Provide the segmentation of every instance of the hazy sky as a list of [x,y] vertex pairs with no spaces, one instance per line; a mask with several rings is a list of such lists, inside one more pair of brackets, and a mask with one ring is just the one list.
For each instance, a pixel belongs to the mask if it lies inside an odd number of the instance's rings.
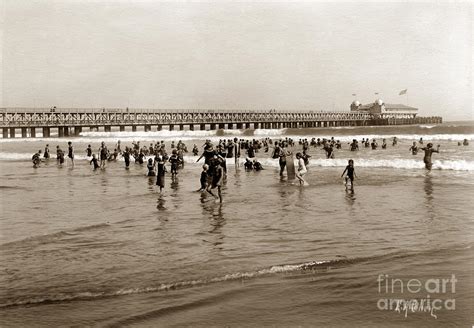
[[348,110],[354,92],[362,103],[374,102],[376,91],[386,103],[407,103],[407,97],[397,95],[401,89],[408,89],[408,104],[420,108],[420,115],[440,115],[449,120],[474,119],[472,73],[472,21],[473,7],[471,2],[453,3],[359,2],[337,3],[308,2],[250,3],[119,1],[40,1],[0,0],[2,12],[2,81],[0,98],[2,106],[114,107],[179,108],[218,108]]

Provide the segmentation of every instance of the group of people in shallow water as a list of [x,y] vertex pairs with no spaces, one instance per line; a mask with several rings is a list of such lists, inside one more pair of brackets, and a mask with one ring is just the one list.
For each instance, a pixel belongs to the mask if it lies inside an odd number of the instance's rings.
[[[262,165],[256,158],[256,154],[262,151],[266,153],[272,152],[268,156],[274,159],[278,159],[280,176],[284,176],[289,160],[293,163],[293,154],[292,149],[298,144],[303,150],[295,154],[297,165],[295,176],[301,185],[309,185],[304,177],[307,171],[311,156],[308,154],[310,147],[320,148],[326,153],[326,158],[331,159],[335,157],[335,150],[342,148],[342,144],[339,140],[322,138],[313,138],[309,141],[305,137],[296,141],[289,137],[275,141],[270,138],[246,140],[237,138],[229,139],[220,139],[215,147],[210,140],[206,140],[201,149],[194,143],[192,150],[193,155],[197,157],[196,163],[204,159],[200,180],[200,187],[198,191],[207,192],[222,203],[222,193],[221,188],[226,179],[227,169],[226,160],[234,159],[236,167],[239,167],[241,154],[245,154],[246,159],[243,165],[246,171],[260,171],[264,169]],[[156,176],[156,183],[161,193],[165,185],[165,176],[167,172],[167,164],[169,163],[172,179],[177,176],[179,169],[184,168],[184,154],[188,152],[187,146],[181,140],[171,143],[171,154],[169,155],[164,141],[152,143],[148,146],[143,146],[138,142],[132,142],[132,146],[127,146],[123,149],[120,141],[118,141],[111,152],[103,141],[95,153],[90,144],[85,150],[87,157],[94,170],[106,168],[107,162],[116,161],[121,155],[128,170],[132,157],[135,163],[140,165],[146,162],[147,176]],[[419,150],[424,151],[424,161],[426,169],[431,170],[432,166],[431,158],[433,153],[439,153],[440,146],[433,148],[433,143],[427,143],[425,147],[421,137],[418,142],[414,141],[409,150],[413,155],[417,155]],[[354,161],[350,159],[341,177],[345,177],[346,186],[353,188],[353,184],[355,176]],[[51,156],[49,145],[45,146],[44,153],[40,150],[32,156],[33,166],[38,168],[42,160],[49,160]],[[56,159],[59,166],[64,165],[66,153],[57,144],[56,149]],[[378,146],[376,139],[363,138],[361,143],[364,147],[376,150]],[[74,148],[70,140],[67,146],[67,157],[71,163],[71,167],[74,167]],[[354,138],[349,144],[349,150],[354,151],[359,151],[359,142]],[[391,139],[392,146],[396,146],[398,142],[397,136]],[[387,149],[386,139],[382,139],[382,149]],[[464,140],[462,144],[468,146],[468,140]]]

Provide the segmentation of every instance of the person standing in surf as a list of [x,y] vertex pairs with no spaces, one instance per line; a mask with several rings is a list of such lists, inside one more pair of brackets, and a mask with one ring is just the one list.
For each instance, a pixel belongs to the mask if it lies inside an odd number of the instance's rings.
[[437,149],[434,149],[432,143],[428,143],[426,147],[420,148],[425,152],[424,157],[425,168],[428,170],[431,170],[432,166],[431,157],[432,157],[432,153],[439,153],[439,151],[440,145],[437,146]]
[[42,156],[46,159],[49,159],[50,157],[50,155],[49,144],[46,144],[46,146],[44,150],[44,155]]
[[160,193],[162,193],[162,191],[165,185],[165,176],[166,170],[165,161],[163,157],[163,156],[160,155],[156,157],[157,165],[157,176],[156,185],[159,186],[160,190]]
[[286,164],[287,156],[291,156],[291,152],[287,150],[287,143],[288,142],[284,141],[281,143],[281,147],[279,150],[279,155],[278,153],[279,158],[280,174],[280,176],[283,176],[283,173],[286,167]]
[[353,190],[354,185],[353,184],[354,179],[356,176],[354,168],[354,161],[351,159],[349,159],[348,164],[343,172],[341,176],[341,178],[347,173],[346,177],[345,178],[345,184],[347,189],[348,182],[350,179],[351,183],[351,189]]
[[123,159],[124,157],[125,165],[125,169],[129,169],[130,161],[130,151],[128,147],[125,147],[125,150],[122,154]]
[[296,174],[296,178],[299,180],[300,184],[301,185],[305,185],[303,186],[309,185],[304,179],[303,177],[307,172],[304,159],[301,153],[297,152],[296,157],[298,161],[298,168]]
[[[219,199],[220,204],[221,203],[223,202],[221,190],[222,185],[224,177],[224,170],[222,165],[223,161],[223,157],[217,156],[216,162],[217,162],[216,166],[215,166],[212,178],[210,189],[208,189],[208,192],[217,199]],[[212,189],[214,189],[217,188],[218,195],[217,196],[212,193]]]
[[99,149],[100,163],[100,167],[103,169],[105,169],[107,160],[108,158],[108,150],[106,146],[105,147],[105,142],[102,142],[100,147]]
[[240,150],[241,146],[239,141],[238,138],[235,137],[234,140],[234,154],[235,168],[239,167]]
[[56,150],[57,158],[57,162],[58,166],[62,166],[62,165],[64,162],[64,153],[60,147],[61,146],[57,145]]
[[73,169],[74,167],[74,153],[72,143],[70,140],[68,143],[68,156],[71,160],[72,166]]

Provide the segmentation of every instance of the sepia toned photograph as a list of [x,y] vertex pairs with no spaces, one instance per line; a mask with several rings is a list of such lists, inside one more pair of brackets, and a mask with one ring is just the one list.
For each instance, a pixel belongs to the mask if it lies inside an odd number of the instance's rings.
[[473,1],[238,1],[66,0],[0,0],[0,327],[415,327],[474,327],[474,201]]

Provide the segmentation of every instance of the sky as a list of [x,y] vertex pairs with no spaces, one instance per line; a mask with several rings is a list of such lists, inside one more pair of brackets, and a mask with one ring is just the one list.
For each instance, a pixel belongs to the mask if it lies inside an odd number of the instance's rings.
[[[348,111],[351,102],[356,99],[365,104],[381,98],[387,103],[400,103],[419,108],[420,116],[441,116],[446,120],[474,119],[472,73],[473,2],[320,2],[191,2],[51,0],[36,1],[0,0],[1,19],[0,40],[2,69],[0,87],[0,107],[75,107],[86,108],[115,107],[177,109],[266,109],[289,110],[329,110]],[[398,96],[402,89],[408,89],[407,95]]]

